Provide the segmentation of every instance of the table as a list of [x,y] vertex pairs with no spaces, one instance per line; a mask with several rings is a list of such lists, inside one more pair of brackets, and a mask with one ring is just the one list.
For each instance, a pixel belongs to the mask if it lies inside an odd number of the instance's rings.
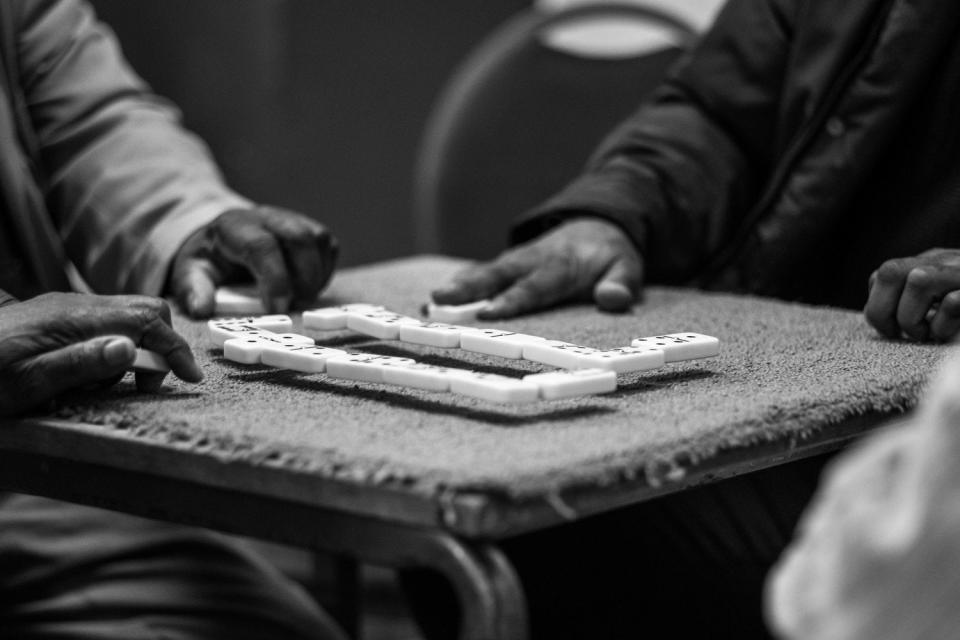
[[[722,340],[720,357],[670,365],[660,370],[621,376],[616,393],[509,407],[463,397],[230,363],[205,337],[205,324],[174,317],[175,326],[191,343],[207,377],[200,386],[169,379],[161,395],[139,395],[129,378],[103,392],[67,395],[51,412],[0,424],[0,487],[222,530],[350,556],[375,565],[436,568],[451,580],[464,607],[463,639],[523,639],[527,626],[522,585],[496,543],[501,539],[835,448],[914,405],[925,381],[950,348],[879,339],[857,313],[747,297],[668,288],[650,288],[643,303],[627,314],[602,314],[583,303],[499,323],[476,323],[601,347],[623,346],[635,337],[685,331],[713,334]],[[416,314],[431,288],[445,281],[463,262],[439,256],[417,256],[340,272],[319,304],[370,301],[402,313]],[[514,375],[541,369],[535,363],[371,339],[347,332],[318,335],[322,344]]]

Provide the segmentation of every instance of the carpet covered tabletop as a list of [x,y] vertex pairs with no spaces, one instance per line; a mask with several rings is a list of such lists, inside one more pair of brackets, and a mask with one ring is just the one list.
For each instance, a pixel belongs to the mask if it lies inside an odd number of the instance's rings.
[[[747,297],[652,287],[630,314],[603,314],[586,305],[566,306],[527,317],[493,323],[475,323],[598,347],[627,346],[632,338],[687,330],[720,337],[720,357],[670,365],[658,370],[620,376],[618,389],[610,394],[521,405],[502,405],[461,396],[344,380],[229,362],[206,338],[206,325],[176,317],[175,326],[189,339],[207,378],[200,385],[187,385],[169,376],[162,395],[138,394],[130,376],[109,391],[67,397],[48,417],[96,425],[116,437],[137,439],[229,460],[291,469],[299,473],[359,483],[402,486],[429,492],[480,490],[518,497],[641,476],[683,460],[701,460],[723,449],[780,438],[802,438],[862,414],[900,412],[913,406],[926,381],[949,348],[880,339],[858,313]],[[463,263],[441,257],[418,257],[341,271],[321,300],[322,306],[350,302],[375,302],[395,311],[416,316],[430,289],[446,281]],[[315,335],[319,343],[359,351],[412,357],[425,362],[518,376],[545,368],[535,363],[372,339],[342,331]],[[295,331],[302,332],[299,315],[294,314]]]

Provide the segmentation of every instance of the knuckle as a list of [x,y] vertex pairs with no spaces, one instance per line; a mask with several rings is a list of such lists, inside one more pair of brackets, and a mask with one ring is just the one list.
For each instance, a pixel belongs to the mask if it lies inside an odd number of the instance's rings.
[[272,234],[264,232],[253,235],[245,240],[241,249],[241,253],[248,259],[254,258],[272,253],[276,248],[276,241]]
[[885,262],[875,271],[876,277],[879,282],[887,284],[896,282],[902,279],[909,268],[904,259],[893,259]]
[[926,268],[917,266],[909,269],[906,273],[906,285],[912,288],[925,289],[931,286],[933,282],[933,275]]
[[509,289],[505,295],[514,300],[521,299],[535,299],[540,297],[542,289],[533,279],[524,279],[517,282],[514,286]]
[[894,336],[897,332],[897,328],[895,323],[886,310],[881,309],[875,305],[868,305],[864,311],[864,316],[868,323],[884,336]]
[[940,312],[952,317],[960,317],[960,290],[954,290],[944,296],[940,303]]
[[141,303],[135,305],[130,307],[130,312],[138,326],[145,328],[150,326],[161,319],[162,307],[149,299],[144,298]]

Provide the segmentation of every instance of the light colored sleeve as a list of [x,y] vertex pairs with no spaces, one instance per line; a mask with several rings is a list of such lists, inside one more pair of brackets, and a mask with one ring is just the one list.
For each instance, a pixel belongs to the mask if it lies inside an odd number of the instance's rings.
[[93,289],[102,293],[136,292],[157,295],[162,291],[169,265],[184,239],[229,208],[249,206],[250,202],[227,189],[205,144],[180,126],[178,110],[153,94],[125,63],[114,37],[83,0],[3,0],[16,2],[20,83],[33,127],[46,199],[70,259]]
[[947,362],[912,420],[873,436],[832,464],[814,501],[798,527],[797,536],[772,573],[767,586],[767,612],[770,625],[780,637],[792,640],[881,640],[956,637],[960,626],[960,357]]

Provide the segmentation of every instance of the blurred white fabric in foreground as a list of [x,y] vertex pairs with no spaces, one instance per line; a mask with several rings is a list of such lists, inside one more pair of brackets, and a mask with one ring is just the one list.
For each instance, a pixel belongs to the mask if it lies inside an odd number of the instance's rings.
[[870,437],[832,463],[812,504],[798,527],[797,537],[773,571],[768,585],[767,608],[771,628],[790,640],[845,640],[940,639],[960,637],[960,358],[955,356],[945,364],[911,419]]

